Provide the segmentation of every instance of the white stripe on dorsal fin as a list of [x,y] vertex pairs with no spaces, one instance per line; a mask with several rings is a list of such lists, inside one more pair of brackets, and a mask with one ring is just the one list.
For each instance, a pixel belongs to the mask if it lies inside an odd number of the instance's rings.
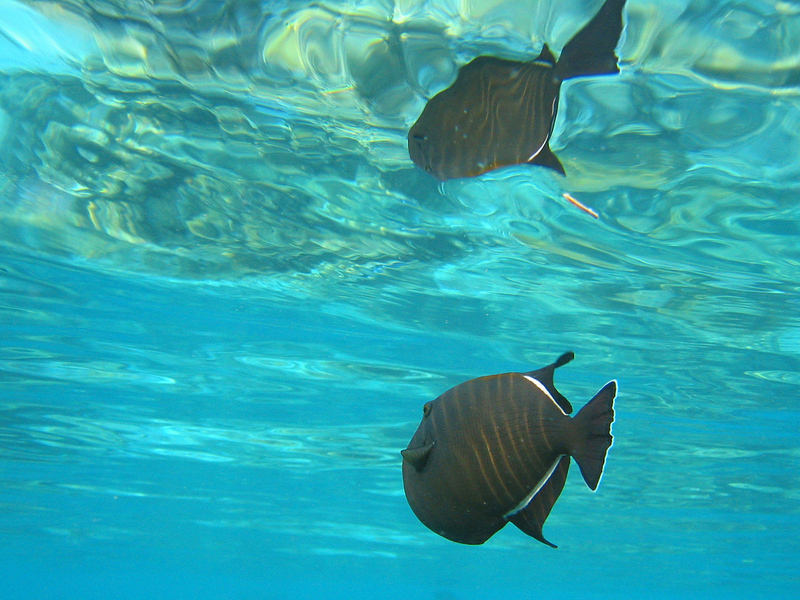
[[527,496],[515,507],[510,511],[503,515],[506,520],[526,508],[535,496],[538,493],[551,477],[558,465],[563,455],[559,455],[542,478]]
[[532,377],[527,375],[522,375],[531,382],[543,392],[554,404],[559,410],[562,414],[567,415],[562,408],[555,400],[551,394],[541,382],[536,379]]

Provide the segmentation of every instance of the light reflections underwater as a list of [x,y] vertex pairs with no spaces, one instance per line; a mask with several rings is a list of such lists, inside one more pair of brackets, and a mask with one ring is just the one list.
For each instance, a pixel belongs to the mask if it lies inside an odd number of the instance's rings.
[[[528,62],[547,44],[556,55],[600,6],[600,1],[423,0],[162,2],[133,0],[0,0],[0,493],[0,590],[4,598],[228,598],[409,597],[468,600],[534,596],[547,598],[792,597],[797,592],[800,342],[797,63],[800,14],[791,2],[627,1],[618,54],[620,74],[565,81],[550,142],[568,176],[523,164],[441,184],[410,162],[406,135],[430,98],[453,82],[460,67],[482,54]],[[400,456],[421,418],[423,404],[462,381],[488,374],[534,369],[573,349],[576,363],[559,371],[559,389],[580,407],[612,376],[619,384],[613,446],[597,493],[571,480],[548,521],[561,548],[552,551],[507,528],[482,546],[468,549],[438,538],[418,522],[404,498]]]

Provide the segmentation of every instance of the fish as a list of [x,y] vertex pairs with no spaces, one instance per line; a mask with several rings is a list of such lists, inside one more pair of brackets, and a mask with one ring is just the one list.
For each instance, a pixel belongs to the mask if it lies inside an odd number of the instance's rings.
[[597,220],[599,217],[598,213],[575,198],[570,194],[565,192],[562,195],[566,200],[581,210],[585,212]]
[[501,167],[525,163],[547,167],[565,176],[565,169],[548,145],[556,119],[561,83],[570,78],[619,73],[615,48],[622,33],[622,11],[626,0],[606,0],[594,18],[565,45],[557,61],[546,43],[537,58],[529,63],[481,55],[460,68],[453,84],[430,99],[408,134],[408,152],[414,164],[442,181],[455,178],[474,177]]
[[556,548],[543,536],[543,526],[566,482],[571,457],[575,459],[588,487],[595,492],[601,479],[608,450],[612,445],[611,425],[614,420],[614,403],[617,393],[617,380],[610,381],[572,418],[572,405],[554,386],[554,370],[574,360],[574,352],[566,352],[548,366],[526,373],[513,372],[476,378],[457,385],[424,405],[422,421],[402,455],[402,471],[405,494],[411,509],[420,521],[432,531],[456,543],[481,545],[509,522],[526,534],[547,545]]

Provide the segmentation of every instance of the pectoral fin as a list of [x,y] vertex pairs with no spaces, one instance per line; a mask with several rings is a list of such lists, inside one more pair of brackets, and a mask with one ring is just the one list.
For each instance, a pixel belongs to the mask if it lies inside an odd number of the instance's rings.
[[430,454],[434,446],[434,441],[426,445],[416,448],[408,448],[402,451],[403,460],[412,465],[417,471],[421,471],[425,466],[430,456]]

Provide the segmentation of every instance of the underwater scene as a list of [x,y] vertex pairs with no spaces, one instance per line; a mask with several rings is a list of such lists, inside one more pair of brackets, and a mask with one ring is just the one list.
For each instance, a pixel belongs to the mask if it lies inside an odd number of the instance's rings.
[[800,595],[800,2],[786,0],[0,0],[0,598],[11,600],[379,599],[458,600],[670,598],[783,599]]

